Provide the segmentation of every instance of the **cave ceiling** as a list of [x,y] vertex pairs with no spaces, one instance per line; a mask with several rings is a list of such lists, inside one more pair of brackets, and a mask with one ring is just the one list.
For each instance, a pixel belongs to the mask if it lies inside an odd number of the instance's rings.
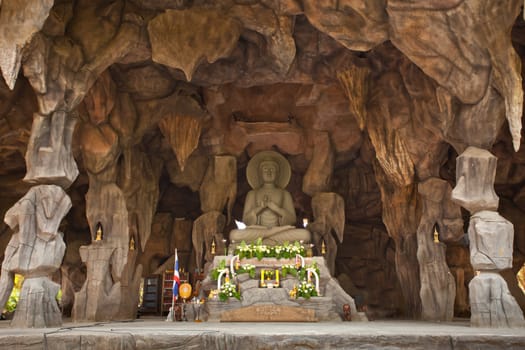
[[[184,168],[202,175],[203,157],[212,154],[235,154],[242,168],[249,156],[262,149],[275,148],[288,156],[296,173],[305,174],[323,134],[328,136],[336,171],[356,162],[371,165],[374,157],[393,184],[404,185],[439,174],[441,166],[448,160],[451,145],[458,154],[469,145],[491,148],[506,118],[514,150],[519,149],[522,111],[521,60],[519,55],[523,50],[523,21],[518,17],[522,2],[513,0],[503,4],[489,0],[471,1],[379,0],[337,1],[299,0],[225,0],[221,1],[149,0],[55,0],[5,0],[1,2],[0,23],[1,68],[5,83],[0,88],[0,151],[2,184],[7,197],[19,198],[28,187],[10,186],[26,172],[24,159],[34,112],[44,116],[59,108],[79,117],[72,148],[82,173],[99,174],[120,155],[136,145],[163,160],[172,182],[195,190],[199,185],[184,177]],[[83,175],[77,182],[86,184]]]

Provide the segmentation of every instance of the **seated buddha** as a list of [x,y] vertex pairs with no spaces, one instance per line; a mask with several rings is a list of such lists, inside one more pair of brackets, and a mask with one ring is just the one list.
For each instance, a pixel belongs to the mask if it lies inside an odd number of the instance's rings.
[[310,231],[293,226],[296,222],[296,213],[290,193],[284,189],[288,185],[291,175],[290,166],[286,158],[274,151],[264,151],[258,153],[249,161],[246,172],[247,179],[252,189],[247,195],[243,212],[243,222],[248,226],[244,229],[235,229],[230,232],[230,239],[234,244],[243,241],[250,244],[261,237],[263,244],[273,245],[280,244],[286,241],[291,242],[297,241],[310,242]]

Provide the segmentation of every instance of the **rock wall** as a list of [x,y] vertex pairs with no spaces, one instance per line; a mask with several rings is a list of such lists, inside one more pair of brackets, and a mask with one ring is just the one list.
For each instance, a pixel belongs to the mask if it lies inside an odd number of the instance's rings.
[[[203,1],[3,0],[0,6],[0,68],[6,84],[0,84],[0,188],[5,199],[0,206],[2,215],[30,190],[28,183],[62,186],[72,199],[73,209],[62,224],[68,245],[61,283],[71,306],[74,293],[111,276],[111,288],[136,296],[138,275],[151,273],[178,248],[190,271],[210,260],[209,245],[213,237],[222,245],[240,212],[248,187],[243,175],[248,159],[260,150],[274,149],[285,155],[293,166],[291,186],[300,225],[303,217],[314,223],[313,230],[329,244],[329,264],[351,295],[376,318],[404,314],[416,319],[425,313],[421,296],[435,293],[427,284],[429,262],[439,256],[438,278],[445,276],[444,255],[456,282],[455,315],[468,315],[467,285],[474,274],[465,254],[464,232],[457,216],[443,198],[432,206],[419,191],[422,183],[436,177],[455,187],[456,202],[474,212],[496,209],[514,224],[513,260],[506,265],[517,272],[525,259],[523,216],[525,209],[521,138],[522,103],[521,62],[525,56],[524,23],[520,15],[521,0],[504,3],[490,0],[412,1],[359,1],[346,4],[310,0],[264,1]],[[498,158],[493,189],[471,208],[471,189],[489,189],[493,179],[465,177],[455,158],[471,147],[491,152]],[[135,307],[116,297],[95,297],[100,311],[108,300],[121,306],[102,315],[80,316],[76,319],[111,319],[119,316],[134,317]],[[418,260],[418,237],[427,238],[438,220],[440,250]],[[224,227],[223,232],[206,231],[197,218],[214,214],[213,227]],[[105,228],[107,241],[84,245],[95,239],[98,222]],[[6,247],[14,231],[0,227],[0,248]],[[510,275],[506,276],[520,306],[525,303]],[[95,270],[92,263],[103,256],[107,269]],[[324,213],[322,202],[328,202],[338,215]],[[432,216],[429,207],[440,208],[442,215]]]

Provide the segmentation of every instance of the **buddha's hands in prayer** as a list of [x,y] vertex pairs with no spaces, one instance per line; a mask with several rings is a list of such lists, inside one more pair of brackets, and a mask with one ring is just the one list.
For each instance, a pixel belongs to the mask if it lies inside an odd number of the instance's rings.
[[270,200],[269,200],[266,205],[267,205],[267,208],[271,210],[275,213],[280,216],[282,216],[282,208]]
[[282,208],[274,202],[273,202],[269,196],[264,196],[264,198],[262,202],[258,202],[257,205],[256,209],[257,215],[260,215],[264,210],[268,209],[275,213],[276,215],[281,216],[282,216]]

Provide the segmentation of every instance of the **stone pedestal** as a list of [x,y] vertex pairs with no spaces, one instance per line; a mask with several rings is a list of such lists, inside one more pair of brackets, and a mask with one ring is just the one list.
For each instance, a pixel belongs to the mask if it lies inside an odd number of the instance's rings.
[[[280,279],[280,288],[259,288],[259,280],[250,278],[247,274],[237,275],[237,281],[241,294],[241,301],[231,298],[224,302],[212,299],[207,302],[203,312],[203,319],[209,321],[262,321],[295,321],[297,317],[304,317],[303,322],[321,321],[336,322],[344,320],[343,305],[348,304],[350,308],[350,312],[354,321],[367,321],[366,315],[357,312],[353,298],[344,292],[335,279],[331,275],[323,257],[305,258],[305,264],[310,265],[315,261],[320,271],[319,288],[320,296],[312,297],[308,299],[302,298],[293,299],[289,297],[289,291],[299,282],[296,277],[289,275]],[[273,269],[279,268],[283,265],[294,265],[295,259],[264,258],[260,260],[252,259],[242,259],[242,264],[254,264],[256,268]],[[203,281],[202,290],[207,291],[217,288],[217,281],[213,281],[209,276]],[[255,310],[259,307],[264,309],[260,317],[252,316],[240,316],[241,310]],[[225,259],[228,267],[232,256],[216,256],[210,269],[216,268]],[[270,317],[267,312],[275,314]]]
[[119,310],[121,299],[121,287],[120,282],[113,283],[113,280],[110,268],[115,257],[116,248],[104,243],[103,241],[94,241],[91,245],[80,247],[80,253],[82,260],[87,265],[87,278],[81,290],[75,294],[75,301],[72,314],[73,321],[105,321],[114,319]]
[[496,328],[505,327],[525,327],[525,321],[520,308],[513,296],[511,295],[506,282],[498,273],[482,271],[478,275],[473,278],[469,284],[469,293],[471,308],[471,325],[478,327],[492,327]]
[[56,297],[61,286],[51,281],[48,277],[37,277],[35,278],[26,278],[23,283],[22,289],[20,295],[20,300],[17,306],[16,311],[11,324],[12,327],[22,328],[29,327],[33,328],[57,327],[62,325],[62,315],[57,302]]

